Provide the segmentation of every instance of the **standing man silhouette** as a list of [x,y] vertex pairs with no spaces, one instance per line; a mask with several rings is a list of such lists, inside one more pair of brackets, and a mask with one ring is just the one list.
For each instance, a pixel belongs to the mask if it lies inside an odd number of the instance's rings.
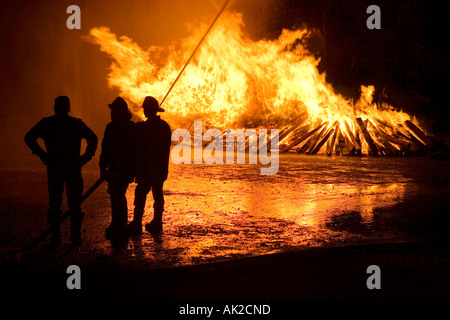
[[[50,241],[50,245],[59,245],[61,241],[60,221],[61,215],[62,195],[66,186],[67,201],[70,213],[71,239],[73,245],[80,245],[82,241],[81,236],[81,227],[83,214],[81,210],[81,201],[83,190],[83,181],[81,171],[82,166],[88,162],[94,155],[97,148],[98,140],[94,132],[80,119],[70,116],[70,99],[65,96],[60,96],[55,99],[54,109],[55,115],[43,118],[25,135],[25,142],[34,154],[38,156],[47,167],[49,202],[48,219],[52,233]],[[86,140],[87,146],[84,154],[80,156],[81,143],[82,139]],[[37,141],[38,137],[44,140],[46,151],[41,148]]]
[[145,204],[147,195],[151,189],[154,201],[154,216],[152,221],[145,225],[145,229],[150,232],[162,232],[162,217],[164,209],[164,204],[163,185],[168,175],[168,169],[171,141],[171,129],[169,125],[157,115],[157,113],[166,111],[160,107],[158,102],[154,97],[148,96],[144,100],[143,104],[144,114],[148,120],[141,122],[136,123],[136,149],[137,155],[136,176],[135,181],[137,184],[135,191],[134,210],[134,216],[133,220],[129,225],[130,232],[133,234],[138,234],[142,233],[142,220],[145,209]]
[[106,230],[106,237],[119,245],[127,242],[128,238],[127,226],[128,218],[128,210],[126,193],[129,183],[133,182],[134,178],[136,156],[135,155],[135,123],[131,121],[132,116],[125,99],[118,97],[108,106],[111,110],[111,121],[107,126],[105,130],[101,146],[101,151],[99,164],[101,177],[105,178],[108,183],[108,193],[110,194],[111,206],[111,224]]

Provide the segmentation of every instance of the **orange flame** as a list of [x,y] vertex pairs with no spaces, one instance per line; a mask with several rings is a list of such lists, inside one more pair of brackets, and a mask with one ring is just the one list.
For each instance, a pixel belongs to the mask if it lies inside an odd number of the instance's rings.
[[[317,68],[319,61],[306,49],[305,42],[312,33],[307,29],[283,30],[278,39],[254,41],[245,36],[242,30],[243,22],[241,14],[225,12],[218,21],[166,100],[164,106],[167,112],[163,115],[174,125],[182,125],[195,120],[202,120],[206,125],[221,128],[270,126],[287,124],[305,111],[311,124],[328,122],[328,129],[337,122],[341,131],[348,134],[348,130],[356,130],[355,115],[376,125],[379,121],[393,128],[407,120],[412,120],[408,114],[396,110],[390,105],[378,105],[373,102],[374,86],[361,86],[361,97],[356,103],[335,92],[333,88],[325,79],[325,73],[320,73]],[[93,28],[90,32],[90,39],[114,59],[108,78],[110,86],[119,88],[123,97],[133,104],[133,113],[143,119],[141,105],[145,95],[152,95],[161,101],[208,26],[203,25],[191,31],[191,35],[176,45],[165,47],[152,46],[145,51],[125,35],[119,38],[106,27]]]

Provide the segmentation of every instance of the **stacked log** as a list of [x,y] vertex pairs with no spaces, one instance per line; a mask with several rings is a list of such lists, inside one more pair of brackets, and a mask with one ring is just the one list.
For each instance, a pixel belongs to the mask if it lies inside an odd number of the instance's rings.
[[[280,153],[293,152],[311,155],[323,153],[328,156],[337,155],[362,155],[363,150],[371,156],[382,156],[423,155],[442,150],[448,153],[449,148],[442,142],[427,134],[410,120],[393,125],[378,119],[372,119],[354,116],[353,120],[334,121],[330,126],[328,121],[313,124],[305,112],[298,116],[292,124],[280,128],[278,137]],[[256,141],[246,136],[245,141],[245,151],[249,150],[250,144],[256,143],[259,150],[268,146],[273,146],[274,138],[270,136],[270,129],[268,128],[265,142],[259,144],[259,130],[255,130],[257,134]],[[186,128],[192,135],[194,131],[194,124],[190,123]],[[223,143],[226,144],[226,130],[222,132]],[[203,147],[210,143],[210,141],[203,141]]]
[[279,152],[282,153],[289,151],[291,148],[296,146],[310,137],[328,123],[326,122],[325,122],[320,125],[294,141],[287,146],[280,150]]
[[319,133],[315,135],[309,140],[310,142],[310,143],[305,153],[310,154],[312,153],[315,147],[319,140],[320,139],[322,138],[327,130],[326,124],[319,132]]
[[335,130],[336,126],[340,123],[338,121],[334,121],[336,122],[324,133],[323,138],[319,141],[310,154],[317,154],[321,148]]
[[361,144],[359,140],[359,139],[356,138],[346,120],[345,122],[345,126],[347,130],[346,131],[350,139],[353,144],[354,152],[357,154],[361,154]]
[[[397,124],[395,128],[388,124],[377,119],[373,121],[359,117],[355,117],[353,130],[347,121],[340,122],[336,121],[330,126],[328,122],[324,122],[310,130],[310,124],[302,125],[297,122],[288,133],[295,133],[287,143],[280,145],[280,153],[285,153],[296,149],[296,153],[303,153],[313,155],[319,153],[322,148],[325,154],[329,156],[333,154],[340,155],[362,155],[363,143],[370,156],[381,156],[421,155],[432,151],[443,144],[437,142],[435,138],[427,134],[412,122],[408,120],[403,123]],[[296,131],[299,127],[303,130]]]
[[[299,128],[299,126],[305,122],[305,116],[307,116],[307,112],[302,112],[297,118],[292,125],[284,126],[286,127],[279,132],[279,136],[278,138],[280,143],[283,139],[284,139],[290,134]],[[259,151],[260,150],[267,147],[267,140],[266,143],[260,146],[259,147]],[[272,136],[269,143],[271,147],[272,146],[273,138]],[[301,129],[306,127],[309,125],[306,125],[299,129]]]
[[435,142],[432,138],[428,136],[415,125],[410,121],[408,120],[406,121],[405,122],[405,126],[409,129],[410,129],[413,134],[415,134],[418,139],[425,145],[431,147]]
[[336,126],[333,136],[328,146],[327,145],[327,150],[326,152],[328,156],[331,156],[333,151],[335,148],[335,146],[336,140],[340,130],[339,126],[339,122]]
[[363,136],[369,147],[369,154],[373,156],[377,156],[378,155],[378,151],[377,147],[372,138],[370,134],[367,129],[366,123],[359,117],[356,120],[358,125],[360,128]]

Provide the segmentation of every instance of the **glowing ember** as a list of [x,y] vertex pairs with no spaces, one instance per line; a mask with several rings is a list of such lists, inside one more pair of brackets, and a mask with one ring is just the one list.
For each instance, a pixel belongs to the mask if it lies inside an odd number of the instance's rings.
[[[398,111],[389,105],[378,105],[373,102],[374,86],[361,86],[361,97],[356,103],[336,93],[331,85],[326,82],[324,73],[319,73],[317,66],[319,62],[306,48],[305,43],[311,33],[308,29],[284,30],[278,39],[254,41],[245,36],[242,30],[242,14],[225,12],[217,22],[164,103],[166,111],[164,115],[173,126],[185,126],[195,120],[202,120],[206,127],[226,128],[247,127],[287,128],[297,122],[299,130],[280,130],[281,144],[289,145],[300,134],[304,135],[323,124],[316,132],[327,138],[321,146],[316,144],[314,153],[328,152],[341,141],[341,152],[347,144],[348,150],[355,149],[370,153],[371,147],[370,137],[374,140],[373,144],[382,150],[400,150],[409,142],[398,135],[411,136],[401,124],[408,120],[418,125],[417,121],[404,112]],[[108,78],[110,86],[119,88],[122,96],[134,104],[133,112],[142,119],[142,111],[139,107],[146,95],[152,95],[161,101],[209,25],[202,25],[192,31],[189,37],[172,46],[165,47],[151,46],[147,51],[141,48],[129,38],[124,36],[119,38],[106,27],[95,28],[90,31],[91,40],[114,59]]]

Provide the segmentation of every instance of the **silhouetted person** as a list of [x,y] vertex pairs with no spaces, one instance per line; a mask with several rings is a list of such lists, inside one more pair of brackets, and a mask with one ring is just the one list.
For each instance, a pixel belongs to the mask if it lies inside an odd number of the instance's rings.
[[143,103],[144,114],[148,119],[144,122],[138,122],[136,125],[136,147],[137,157],[136,176],[135,181],[137,184],[135,191],[134,210],[134,217],[129,226],[132,233],[139,234],[142,232],[142,221],[147,195],[151,189],[154,201],[154,215],[153,219],[150,223],[146,224],[145,229],[150,232],[158,232],[162,231],[162,217],[164,209],[164,204],[163,185],[168,175],[168,169],[171,140],[171,130],[169,125],[157,115],[157,112],[164,112],[164,109],[160,108],[158,101],[154,97],[147,96]]
[[114,241],[118,241],[119,244],[128,239],[127,231],[128,215],[128,210],[126,193],[129,183],[134,182],[135,162],[135,123],[130,120],[132,116],[124,99],[118,96],[110,106],[111,112],[111,117],[112,121],[106,127],[101,147],[102,149],[99,161],[101,176],[105,178],[108,183],[108,191],[110,195],[111,205],[111,224],[106,230],[106,237]]
[[[85,164],[94,156],[98,141],[94,132],[80,119],[70,116],[70,99],[65,96],[60,96],[55,99],[54,109],[55,115],[43,118],[25,135],[25,142],[34,154],[38,156],[47,167],[49,199],[48,219],[52,233],[49,244],[56,245],[61,244],[60,218],[61,214],[62,196],[65,184],[68,206],[70,211],[71,239],[73,245],[81,245],[81,227],[83,215],[81,208],[81,201],[83,189],[83,181],[81,171],[81,167]],[[80,156],[81,143],[82,139],[86,140],[87,146],[84,154]],[[41,148],[37,141],[38,137],[44,140],[46,151]]]

